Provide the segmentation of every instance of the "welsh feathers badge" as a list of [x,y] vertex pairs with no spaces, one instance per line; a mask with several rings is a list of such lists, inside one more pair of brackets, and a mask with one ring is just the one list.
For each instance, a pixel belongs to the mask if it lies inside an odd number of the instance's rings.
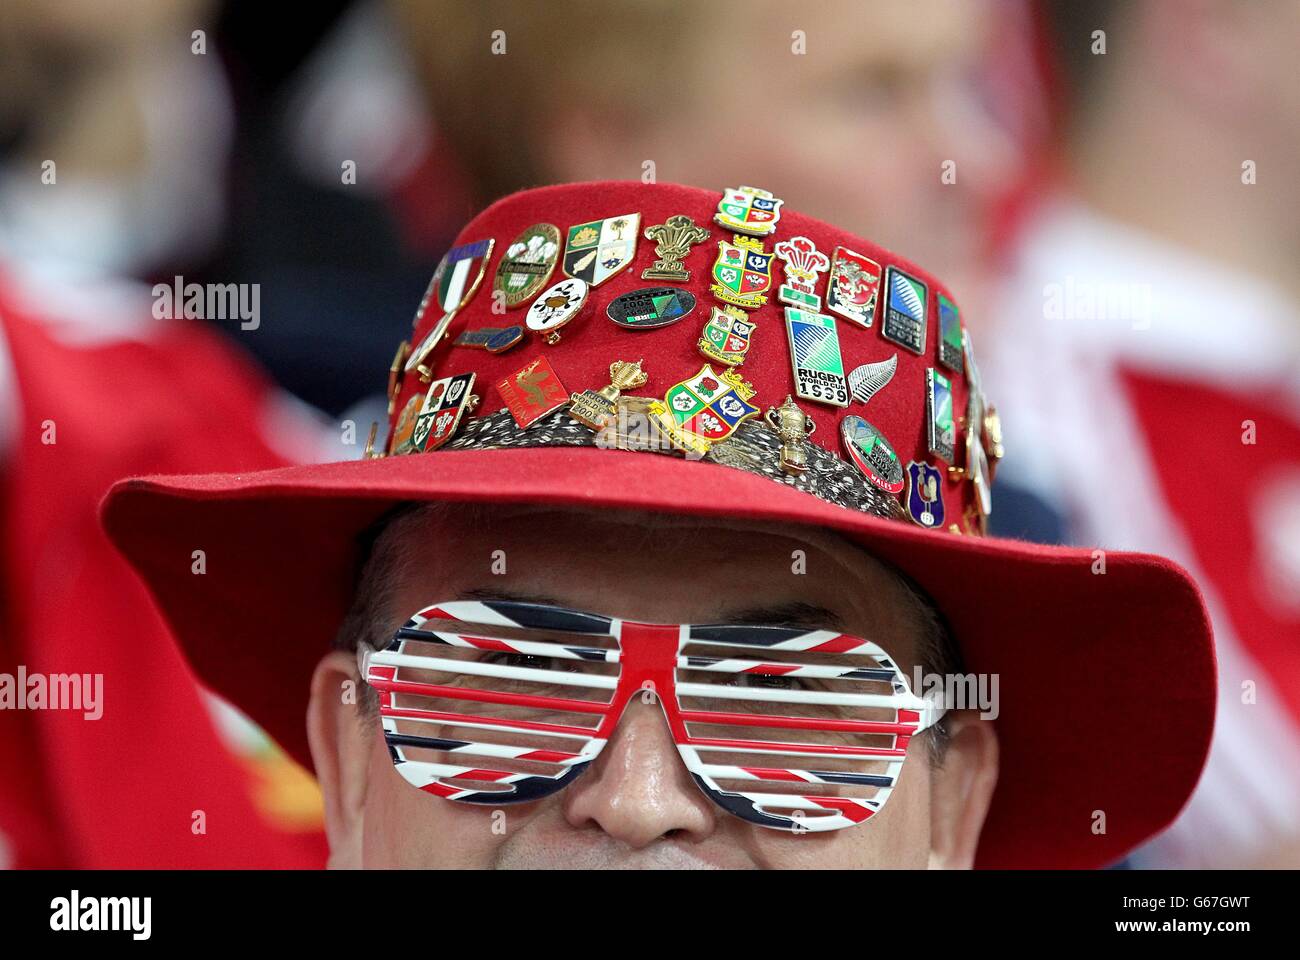
[[641,218],[640,212],[622,215],[575,225],[569,228],[563,260],[564,274],[584,281],[592,287],[597,287],[630,265],[635,253]]

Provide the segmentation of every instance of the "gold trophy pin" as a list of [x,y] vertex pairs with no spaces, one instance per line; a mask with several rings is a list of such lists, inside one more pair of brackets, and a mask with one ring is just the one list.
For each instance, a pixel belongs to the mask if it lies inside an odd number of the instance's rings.
[[571,395],[569,416],[599,433],[618,413],[618,402],[622,391],[642,386],[649,379],[641,367],[642,360],[633,362],[616,361],[609,366],[610,384],[596,391],[590,389]]
[[804,474],[809,466],[805,443],[815,430],[816,426],[788,394],[781,407],[769,407],[765,415],[765,421],[778,435],[781,441],[780,459],[781,467],[786,473],[797,476]]

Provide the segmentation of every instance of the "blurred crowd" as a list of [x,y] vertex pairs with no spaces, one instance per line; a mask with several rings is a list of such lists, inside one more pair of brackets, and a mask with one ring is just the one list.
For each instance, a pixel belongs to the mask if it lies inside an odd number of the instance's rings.
[[[1188,568],[1202,586],[1214,620],[1221,681],[1216,737],[1202,785],[1172,829],[1132,857],[1129,866],[1300,866],[1300,170],[1300,78],[1291,59],[1300,16],[1295,0],[836,0],[796,6],[776,0],[319,0],[274,23],[262,6],[233,0],[8,1],[0,21],[0,671],[103,673],[112,706],[98,721],[53,711],[0,713],[0,866],[317,866],[324,860],[315,784],[233,708],[197,688],[148,596],[97,528],[97,503],[113,480],[137,474],[242,469],[361,456],[371,421],[384,421],[384,373],[441,255],[466,219],[497,197],[534,184],[603,179],[654,179],[716,189],[744,182],[769,189],[791,206],[885,245],[946,279],[979,346],[986,392],[999,403],[1006,448],[994,491],[993,534],[1164,553]],[[158,290],[193,283],[256,288],[255,312],[222,317],[158,309]],[[1126,731],[1095,730],[1098,749]]]

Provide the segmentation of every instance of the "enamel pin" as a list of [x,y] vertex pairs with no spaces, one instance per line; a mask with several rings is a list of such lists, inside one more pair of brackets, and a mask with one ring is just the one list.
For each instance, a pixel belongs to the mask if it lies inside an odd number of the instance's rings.
[[938,362],[956,374],[961,374],[963,370],[964,343],[959,311],[955,303],[942,294],[938,294],[937,299],[939,326]]
[[711,287],[711,291],[718,300],[749,310],[757,309],[767,302],[765,293],[771,286],[771,262],[773,255],[765,252],[763,242],[738,235],[733,238],[735,242],[718,241],[719,251],[712,270],[712,276],[716,282]]
[[518,306],[541,290],[547,283],[557,263],[560,246],[559,228],[552,224],[538,223],[523,230],[506,249],[497,267],[494,282],[494,291],[501,294],[507,309]]
[[641,218],[640,212],[621,215],[571,226],[568,230],[563,262],[564,273],[596,288],[632,263],[635,253]]
[[906,506],[909,517],[920,526],[928,528],[941,528],[944,522],[945,511],[941,493],[942,475],[939,470],[924,462],[910,461],[907,468],[907,485]]
[[881,272],[881,266],[869,258],[838,245],[833,254],[827,290],[827,310],[847,319],[864,328],[870,328],[874,322],[877,306]]
[[516,422],[521,428],[525,428],[568,403],[571,397],[547,358],[543,356],[538,356],[513,374],[498,383],[497,387]]
[[619,398],[623,390],[632,389],[644,385],[648,375],[641,369],[641,360],[633,362],[616,361],[609,366],[610,384],[596,391],[590,389],[571,395],[569,416],[598,432],[604,429],[617,415]]
[[848,384],[854,399],[862,403],[867,403],[873,396],[890,383],[896,371],[898,359],[898,354],[893,354],[887,360],[864,364],[849,372],[848,377]]
[[927,441],[929,451],[949,465],[954,462],[955,432],[951,383],[944,375],[932,368],[927,368],[926,377],[927,391],[926,400],[927,422]]
[[390,367],[387,394],[387,413],[390,417],[395,407],[396,401],[399,394],[403,377],[405,363],[411,348],[409,341],[403,340],[399,346]]
[[437,380],[432,382],[416,417],[410,441],[415,451],[429,452],[438,449],[451,438],[459,424],[463,413],[477,405],[477,398],[472,395],[475,373],[467,373]]
[[455,312],[465,305],[477,289],[483,277],[494,246],[494,239],[489,239],[454,247],[443,256],[435,273],[433,282],[439,307],[446,313]]
[[819,275],[828,269],[830,262],[826,255],[818,251],[812,240],[803,236],[797,236],[774,245],[774,254],[783,261],[786,283],[778,289],[778,300],[785,304],[814,312],[820,311],[822,303],[820,296],[815,293]]
[[651,226],[644,231],[644,238],[656,242],[656,261],[653,266],[644,270],[641,275],[643,280],[657,280],[683,283],[689,281],[690,273],[681,263],[689,254],[692,247],[708,238],[709,230],[695,224],[691,217],[679,214],[668,218],[665,223]]
[[885,338],[919,355],[925,353],[928,291],[925,284],[894,267],[888,267],[885,273],[886,298],[882,334]]
[[405,372],[417,371],[421,382],[428,383],[432,380],[431,368],[428,361],[434,350],[445,334],[456,314],[452,312],[444,314],[419,344],[411,351],[404,368]]
[[760,237],[771,235],[775,231],[783,201],[774,197],[771,193],[757,188],[743,186],[727,189],[718,204],[714,221],[729,231]]
[[898,494],[904,488],[904,475],[898,456],[881,432],[862,417],[851,415],[843,418],[841,422],[841,436],[850,459],[867,480],[880,489],[892,494]]
[[411,436],[414,429],[415,421],[423,397],[418,394],[409,398],[398,416],[388,446],[388,454],[393,455],[405,454],[413,451],[411,444]]
[[696,305],[696,297],[688,291],[673,287],[650,287],[632,291],[614,298],[605,309],[610,320],[622,328],[640,330],[655,329],[675,323],[693,311]]
[[454,342],[455,346],[479,348],[493,354],[505,352],[519,343],[525,335],[525,328],[519,324],[503,328],[493,328],[485,327],[461,333]]
[[706,323],[698,344],[699,351],[707,357],[727,366],[736,366],[743,363],[749,349],[756,324],[749,320],[744,312],[732,306],[721,307],[713,306],[711,317]]
[[806,440],[815,432],[816,424],[804,413],[791,396],[787,395],[780,407],[769,407],[764,416],[764,420],[777,434],[781,441],[780,464],[785,473],[798,476],[805,473],[808,467]]
[[553,285],[541,294],[529,308],[526,317],[526,324],[529,329],[543,334],[546,344],[553,345],[561,339],[557,330],[581,314],[587,302],[590,288],[582,279],[569,278]]
[[743,421],[758,414],[760,410],[748,402],[754,393],[753,387],[742,380],[735,370],[727,370],[720,374],[706,363],[696,375],[671,387],[662,401],[651,405],[652,411],[658,416],[664,433],[683,451],[700,455],[706,454],[712,445],[726,439]]
[[841,357],[838,335],[834,319],[829,316],[786,306],[785,315],[796,393],[801,398],[837,407],[846,407],[851,399]]

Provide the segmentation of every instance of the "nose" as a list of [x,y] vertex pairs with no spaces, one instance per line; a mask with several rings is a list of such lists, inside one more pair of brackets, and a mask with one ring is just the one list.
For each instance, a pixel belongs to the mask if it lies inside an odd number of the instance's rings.
[[679,757],[662,710],[656,701],[636,694],[629,703],[611,739],[588,772],[577,780],[567,793],[564,813],[569,824],[577,829],[594,824],[611,837],[639,850],[666,836],[695,842],[709,836],[716,827],[715,808],[694,784]]

